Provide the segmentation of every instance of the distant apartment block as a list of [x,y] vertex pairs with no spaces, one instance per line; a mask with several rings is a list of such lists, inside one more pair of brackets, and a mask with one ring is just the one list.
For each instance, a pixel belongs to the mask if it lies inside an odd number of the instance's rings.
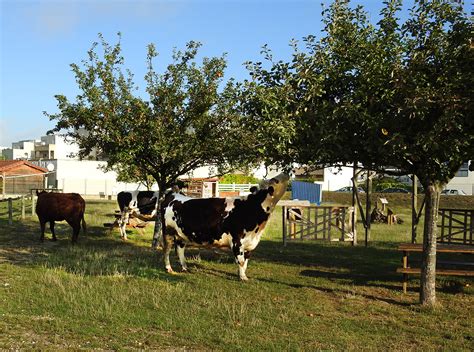
[[70,141],[65,141],[63,137],[56,135],[46,135],[48,136],[43,136],[38,140],[25,140],[12,143],[11,148],[6,148],[2,150],[2,155],[8,160],[30,160],[53,159],[74,159],[73,154],[78,152],[78,146]]

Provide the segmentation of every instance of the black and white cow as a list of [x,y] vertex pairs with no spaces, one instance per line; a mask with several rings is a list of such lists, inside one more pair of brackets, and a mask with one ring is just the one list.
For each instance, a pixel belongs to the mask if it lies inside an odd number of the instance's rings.
[[169,256],[173,245],[176,244],[177,252],[183,272],[187,270],[184,252],[186,242],[205,246],[218,247],[228,247],[232,250],[239,268],[239,276],[241,280],[248,280],[246,270],[250,254],[258,245],[270,215],[278,201],[284,193],[288,185],[289,175],[281,174],[265,182],[262,189],[252,188],[249,196],[238,198],[205,198],[199,199],[191,198],[175,193],[168,193],[163,201],[161,210],[163,230],[164,263],[167,271],[172,273]]
[[146,219],[151,220],[156,216],[157,203],[159,199],[159,192],[149,191],[123,191],[118,193],[117,200],[120,209],[121,215],[118,221],[119,226],[122,239],[127,240],[126,227],[130,216],[139,217],[144,220]]

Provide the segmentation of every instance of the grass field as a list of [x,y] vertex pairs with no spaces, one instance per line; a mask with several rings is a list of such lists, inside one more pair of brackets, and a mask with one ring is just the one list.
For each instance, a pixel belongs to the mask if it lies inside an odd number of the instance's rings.
[[[0,215],[0,350],[227,350],[231,351],[398,350],[474,351],[474,293],[472,279],[440,277],[437,283],[438,308],[424,311],[418,304],[418,280],[415,276],[410,282],[408,295],[401,292],[401,276],[394,271],[400,264],[401,254],[396,251],[397,242],[405,242],[410,240],[410,212],[404,201],[392,201],[392,206],[406,221],[401,225],[373,225],[370,245],[353,247],[346,243],[309,242],[281,245],[281,213],[274,214],[265,236],[252,257],[247,271],[250,281],[243,283],[238,280],[237,267],[228,253],[193,249],[187,250],[190,273],[167,274],[163,268],[161,253],[150,249],[152,226],[148,227],[144,236],[133,231],[128,242],[121,241],[117,230],[107,233],[102,224],[110,221],[116,205],[113,201],[87,200],[88,236],[80,235],[77,246],[70,243],[71,229],[64,223],[57,225],[58,241],[53,243],[48,232],[44,243],[39,242],[39,226],[36,216],[8,225],[5,216]],[[173,252],[172,265],[178,270],[177,259]],[[360,244],[364,228],[359,225]]]

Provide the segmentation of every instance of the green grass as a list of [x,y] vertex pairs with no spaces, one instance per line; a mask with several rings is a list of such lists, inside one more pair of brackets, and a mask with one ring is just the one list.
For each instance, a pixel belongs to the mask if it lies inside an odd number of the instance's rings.
[[[71,229],[64,223],[57,224],[58,242],[51,242],[49,233],[44,243],[39,243],[39,227],[36,217],[29,216],[21,222],[18,218],[9,226],[4,215],[0,215],[0,350],[215,350],[244,351],[385,350],[443,350],[470,351],[474,349],[473,282],[463,278],[441,278],[437,283],[438,308],[426,311],[418,306],[418,280],[415,276],[410,282],[408,295],[401,292],[401,277],[394,271],[400,264],[401,254],[395,250],[397,242],[409,241],[411,235],[409,210],[402,204],[396,209],[406,221],[401,225],[373,225],[369,248],[363,247],[363,228],[359,223],[359,246],[353,247],[347,243],[307,242],[290,243],[284,248],[281,243],[281,210],[273,215],[265,236],[253,254],[247,271],[250,281],[243,283],[238,280],[237,267],[228,253],[193,249],[187,250],[190,273],[167,274],[163,269],[162,254],[150,249],[152,226],[146,227],[145,236],[133,231],[128,242],[121,242],[117,229],[108,234],[102,223],[111,222],[115,202],[87,200],[86,219],[88,226],[88,236],[80,235],[78,245],[71,245]],[[172,253],[173,268],[179,269],[176,256]]]

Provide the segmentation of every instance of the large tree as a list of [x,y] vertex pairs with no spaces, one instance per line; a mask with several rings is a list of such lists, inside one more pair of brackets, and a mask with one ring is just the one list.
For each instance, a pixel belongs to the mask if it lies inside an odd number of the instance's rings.
[[[173,60],[162,73],[157,73],[153,63],[158,54],[153,44],[148,45],[146,84],[147,100],[138,94],[131,72],[124,68],[124,59],[121,54],[120,40],[114,45],[109,45],[100,34],[100,43],[94,43],[88,53],[88,57],[79,64],[71,64],[80,93],[72,102],[64,95],[56,95],[59,112],[46,115],[57,123],[54,131],[59,131],[73,138],[79,145],[79,156],[85,157],[94,149],[108,161],[107,168],[132,171],[141,177],[152,176],[162,192],[173,185],[179,176],[186,174],[201,166],[212,165],[224,168],[231,168],[231,164],[239,160],[239,156],[246,154],[243,150],[247,144],[241,142],[245,137],[231,109],[231,102],[233,85],[229,82],[228,87],[220,87],[226,65],[225,57],[204,58],[199,65],[196,60],[200,43],[189,42],[184,51],[174,51]],[[154,244],[160,231],[160,222],[156,220]]]
[[[248,63],[253,80],[243,83],[241,96],[246,98],[245,110],[247,117],[259,122],[261,134],[274,133],[280,142],[278,147],[272,145],[266,149],[271,162],[286,163],[290,161],[319,166],[360,162],[368,169],[383,172],[387,171],[417,175],[425,189],[426,202],[420,303],[431,306],[435,303],[435,270],[437,229],[436,224],[440,190],[454,175],[464,161],[468,160],[474,153],[474,118],[472,96],[473,86],[473,50],[471,46],[472,24],[460,10],[443,1],[416,1],[408,19],[402,25],[397,17],[402,3],[398,0],[386,1],[378,24],[372,25],[362,7],[352,8],[348,0],[338,0],[323,11],[324,32],[321,40],[311,35],[304,39],[306,47],[303,51],[297,45],[291,62],[274,61],[270,53],[265,49],[266,57],[270,62],[269,69],[261,63]],[[288,128],[284,130],[273,129],[282,118]]]

